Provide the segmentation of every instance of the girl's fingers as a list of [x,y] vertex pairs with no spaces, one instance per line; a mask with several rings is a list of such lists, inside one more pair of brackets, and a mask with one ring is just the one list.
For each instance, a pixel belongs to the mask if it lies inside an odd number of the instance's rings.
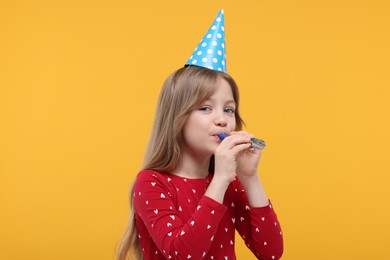
[[235,146],[245,144],[250,143],[250,139],[254,136],[247,134],[246,132],[240,131],[242,132],[234,132],[230,133],[230,135],[224,139],[221,145],[223,144],[227,147],[231,149]]
[[250,148],[251,144],[249,143],[241,143],[236,145],[231,149],[234,156],[236,156],[240,153]]

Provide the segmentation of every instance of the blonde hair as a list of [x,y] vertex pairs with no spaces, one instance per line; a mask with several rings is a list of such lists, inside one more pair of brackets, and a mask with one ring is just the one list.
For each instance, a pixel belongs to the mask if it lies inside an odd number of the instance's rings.
[[[144,158],[143,169],[152,169],[158,171],[170,172],[177,167],[182,157],[182,153],[181,148],[183,144],[183,138],[182,131],[189,115],[194,109],[210,97],[216,89],[216,86],[219,80],[223,79],[227,81],[231,87],[236,106],[235,114],[236,122],[236,130],[241,130],[243,125],[243,121],[239,113],[239,93],[237,85],[232,77],[225,73],[195,66],[188,66],[180,69],[171,74],[164,83],[160,94],[155,115],[154,123],[146,153]],[[138,234],[136,230],[134,209],[133,206],[133,186],[129,194],[129,199],[131,208],[129,222],[119,247],[117,257],[118,260],[122,260],[131,259],[131,254],[137,259],[142,259],[142,252],[139,245]],[[213,170],[213,157],[210,162],[211,170]]]

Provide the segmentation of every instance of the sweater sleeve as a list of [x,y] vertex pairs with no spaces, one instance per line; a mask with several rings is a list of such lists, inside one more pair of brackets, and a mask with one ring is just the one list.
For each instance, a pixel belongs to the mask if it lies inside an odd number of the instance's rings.
[[259,259],[280,259],[283,253],[283,238],[281,228],[275,212],[270,201],[268,206],[262,207],[252,207],[250,206],[244,189],[237,179],[235,190],[237,194],[236,199],[236,228],[238,232],[244,240],[246,245],[254,254]]
[[175,206],[167,183],[162,179],[152,174],[139,174],[134,186],[133,200],[135,212],[144,223],[151,237],[156,245],[163,254],[166,259],[201,259],[208,251],[211,245],[219,223],[226,211],[226,207],[208,197],[204,196],[200,199],[198,206],[187,221],[182,220],[179,213],[182,209]]

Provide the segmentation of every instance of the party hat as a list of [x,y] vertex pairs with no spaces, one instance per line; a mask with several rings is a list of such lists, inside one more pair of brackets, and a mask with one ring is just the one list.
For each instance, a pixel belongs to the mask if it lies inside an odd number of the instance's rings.
[[208,31],[198,45],[191,56],[188,60],[185,65],[188,66],[197,66],[204,67],[209,69],[222,71],[226,73],[226,48],[225,43],[224,20],[224,12],[222,9],[218,14]]

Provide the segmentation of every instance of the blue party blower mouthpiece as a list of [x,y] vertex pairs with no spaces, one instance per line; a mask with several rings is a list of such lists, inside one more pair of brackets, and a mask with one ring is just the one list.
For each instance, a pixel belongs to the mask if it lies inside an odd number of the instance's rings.
[[[253,137],[253,138],[250,139],[251,148],[252,147],[258,149],[262,149],[266,147],[265,141]],[[227,135],[223,133],[216,135],[222,140],[228,136],[229,135]]]

